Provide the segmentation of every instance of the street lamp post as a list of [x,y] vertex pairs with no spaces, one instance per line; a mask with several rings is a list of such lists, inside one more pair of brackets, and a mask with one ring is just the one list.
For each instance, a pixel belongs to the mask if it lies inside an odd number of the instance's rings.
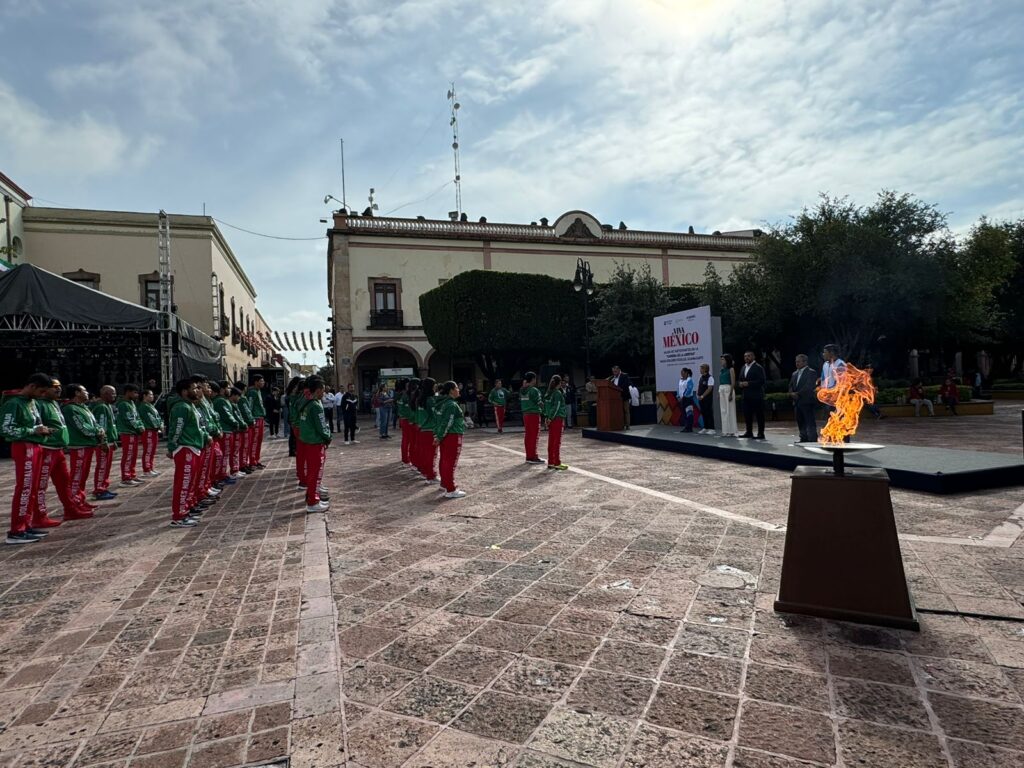
[[577,292],[583,292],[584,306],[585,334],[585,360],[584,381],[588,380],[590,375],[590,345],[588,297],[594,293],[593,274],[589,263],[578,257],[576,270],[573,282],[573,289]]

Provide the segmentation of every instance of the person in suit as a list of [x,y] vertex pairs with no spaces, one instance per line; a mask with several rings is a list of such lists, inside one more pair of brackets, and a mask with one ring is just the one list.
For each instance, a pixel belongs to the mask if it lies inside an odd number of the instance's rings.
[[799,442],[815,442],[817,438],[817,430],[815,418],[816,396],[816,371],[808,367],[808,357],[804,354],[798,354],[795,359],[796,369],[792,375],[789,386],[789,394],[793,400],[794,408],[799,434]]
[[[757,363],[753,352],[748,350],[744,354],[744,364],[740,372],[738,385],[743,395],[743,407],[746,429],[741,438],[765,439],[764,430],[765,418],[764,401],[766,377],[763,367]],[[756,418],[758,431],[755,436],[752,431],[753,423]]]
[[631,382],[629,376],[621,371],[620,366],[616,365],[612,367],[612,376],[608,379],[620,392],[623,405],[624,427],[627,431],[630,427],[630,409],[631,399],[630,390]]

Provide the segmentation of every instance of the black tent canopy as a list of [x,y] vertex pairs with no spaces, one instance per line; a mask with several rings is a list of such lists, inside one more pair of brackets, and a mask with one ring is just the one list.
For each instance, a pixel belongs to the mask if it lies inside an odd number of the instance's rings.
[[[0,373],[0,384],[6,387],[20,385],[24,374],[21,368],[51,370],[63,363],[87,370],[117,371],[126,380],[159,379],[159,312],[97,291],[30,264],[23,264],[0,274],[0,346],[6,359],[22,361],[9,372],[15,380],[9,381],[7,371]],[[174,378],[199,373],[218,378],[222,376],[222,354],[220,342],[174,316]],[[116,383],[112,378],[103,383]]]

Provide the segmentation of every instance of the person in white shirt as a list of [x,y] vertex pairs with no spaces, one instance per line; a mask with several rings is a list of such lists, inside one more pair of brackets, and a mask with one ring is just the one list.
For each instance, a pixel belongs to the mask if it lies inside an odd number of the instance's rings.
[[695,387],[692,377],[691,369],[684,367],[681,371],[676,394],[678,403],[682,412],[681,422],[684,428],[680,431],[687,433],[693,432],[694,396]]
[[826,344],[823,349],[822,355],[823,361],[821,372],[819,378],[819,387],[826,389],[833,389],[836,385],[836,374],[842,372],[846,365],[844,360],[840,356],[840,351],[838,345],[834,344]]
[[337,431],[334,418],[337,401],[333,389],[327,389],[321,399],[321,400],[328,423],[329,430],[333,433]]

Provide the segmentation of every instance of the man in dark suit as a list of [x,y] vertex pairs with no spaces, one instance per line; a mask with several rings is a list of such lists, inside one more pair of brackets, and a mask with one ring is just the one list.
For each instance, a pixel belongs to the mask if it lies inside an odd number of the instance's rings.
[[630,394],[629,390],[631,383],[629,376],[621,371],[620,366],[616,365],[612,367],[612,376],[608,379],[615,387],[619,389],[623,403],[624,427],[627,431],[630,427]]
[[[744,365],[741,369],[738,379],[738,385],[743,395],[743,408],[746,426],[745,432],[738,437],[742,438],[750,438],[764,440],[765,412],[764,408],[766,375],[762,366],[756,362],[754,353],[748,350],[744,354]],[[752,433],[753,422],[756,417],[758,431],[756,436]]]
[[796,369],[792,375],[789,386],[789,393],[793,401],[800,442],[815,442],[817,438],[817,430],[815,416],[815,410],[817,402],[815,382],[817,377],[817,372],[808,366],[808,357],[803,354],[798,354],[795,359]]

